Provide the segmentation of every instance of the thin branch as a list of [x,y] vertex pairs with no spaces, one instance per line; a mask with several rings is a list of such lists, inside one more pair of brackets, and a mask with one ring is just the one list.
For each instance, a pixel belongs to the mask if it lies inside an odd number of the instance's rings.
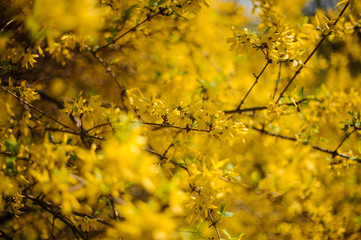
[[[145,148],[141,148],[144,150],[159,157],[161,160],[161,158],[164,159],[168,160],[168,157],[165,156],[157,152],[152,149]],[[187,167],[182,165],[181,165],[175,161],[174,160],[170,160],[170,162],[174,165],[179,167],[183,169],[187,172],[190,177],[191,175]]]
[[[352,156],[346,154],[340,153],[323,148],[313,145],[311,145],[312,148],[318,151],[323,152],[329,154],[333,157],[338,156],[346,159],[353,160],[357,162],[361,162],[359,160],[355,160]],[[264,134],[278,138],[287,140],[295,142],[297,142],[297,139],[293,137],[290,137],[278,134],[262,129],[257,128],[253,126],[252,125],[251,129],[255,130],[263,134]],[[309,145],[306,143],[304,143],[304,145]]]
[[100,124],[92,127],[85,131],[88,132],[89,132],[97,128],[99,128],[104,126],[111,125],[108,121],[107,123]]
[[[64,102],[62,101],[60,101],[50,96],[46,93],[40,90],[36,90],[32,88],[31,84],[26,83],[25,86],[28,88],[32,89],[32,90],[37,92],[40,96],[42,100],[43,99],[50,102],[54,103],[59,109],[64,109]],[[18,87],[21,86],[20,80],[12,78],[13,81],[14,79],[13,85]]]
[[164,156],[161,154],[151,149],[145,148],[141,148],[144,150],[159,157],[160,158],[168,160],[168,157]]
[[167,148],[163,154],[164,158],[168,152],[172,146],[173,148],[174,146],[174,145],[172,142]]
[[106,72],[110,74],[114,81],[121,91],[125,91],[127,89],[119,83],[115,74],[112,70],[109,64],[101,57],[96,54],[96,52],[92,51],[90,47],[86,48],[89,50],[96,60],[104,66],[106,70]]
[[[268,109],[268,107],[266,106],[261,106],[259,107],[254,107],[250,108],[238,109],[224,111],[225,114],[239,113],[248,112],[252,112],[264,110]],[[293,103],[285,103],[278,105],[281,106],[293,106],[304,102],[312,99],[306,98],[305,98]]]
[[280,62],[279,65],[279,70],[277,80],[275,87],[274,92],[272,99],[274,100],[278,89],[279,81],[280,83],[281,74],[281,70],[282,62]]
[[52,223],[51,234],[52,239],[55,239],[54,232],[55,222],[56,218],[53,214],[53,219]]
[[[45,130],[49,131],[58,132],[69,133],[75,135],[81,136],[83,134],[75,131],[62,129],[50,128],[45,128]],[[107,140],[103,137],[102,137],[91,135],[86,134],[85,137],[87,137],[98,140]]]
[[[0,155],[8,156],[12,156],[14,155],[10,152],[2,152],[1,150]],[[16,159],[17,157],[17,160],[29,161],[30,159],[31,158],[22,157],[18,157],[17,155]]]
[[77,228],[70,220],[58,212],[52,209],[52,205],[49,205],[43,201],[36,198],[30,195],[26,194],[24,196],[29,199],[42,208],[47,211],[60,220],[69,227],[72,231],[77,240],[78,238],[79,240],[79,236],[83,239],[87,239],[87,238],[82,231]]
[[[295,79],[300,73],[301,71],[307,63],[316,52],[319,48],[323,42],[328,36],[332,34],[332,29],[330,32],[324,35],[323,36],[319,42],[304,62],[298,69],[294,74],[285,87],[282,91],[279,97],[276,102],[277,103],[278,103],[285,93],[286,91]],[[332,24],[335,26],[345,11],[349,5],[349,2],[347,2],[344,7],[343,9],[338,16],[336,21]]]
[[41,98],[48,101],[53,103],[60,109],[64,109],[65,107],[63,101],[60,101],[50,96],[44,92],[37,90],[37,91]]
[[224,73],[223,71],[216,63],[211,57],[209,53],[203,49],[202,48],[198,43],[189,41],[191,42],[188,42],[194,46],[194,47],[198,49],[201,54],[215,70],[220,74],[221,74],[224,79],[228,78],[227,77]]
[[1,29],[0,32],[3,32],[5,29],[7,27],[12,23],[16,21],[15,17],[14,19],[12,19],[5,24]]
[[62,123],[56,119],[46,114],[45,112],[29,103],[7,89],[5,87],[1,86],[0,86],[4,91],[12,96],[23,104],[24,104],[35,110],[41,114],[42,115],[57,123],[65,128],[69,129],[71,128]]
[[334,151],[336,153],[337,151],[348,138],[359,129],[355,127],[350,133],[346,133],[346,134],[337,147]]
[[120,217],[115,205],[115,202],[113,197],[109,195],[107,195],[107,198],[110,200],[113,212],[114,218],[118,221]]
[[142,21],[122,34],[116,38],[112,40],[112,41],[101,47],[96,50],[95,53],[102,50],[115,43],[129,33],[136,30],[137,28],[146,22],[149,21],[156,16],[162,13],[161,11],[160,11],[155,14],[151,16],[147,16],[147,18]]
[[1,232],[0,238],[3,238],[7,240],[12,240],[13,238],[8,235],[3,231],[0,229],[0,234]]
[[153,123],[149,122],[141,121],[134,121],[136,122],[147,125],[158,126],[156,127],[167,128],[172,128],[182,130],[189,132],[190,131],[205,132],[209,133],[212,129],[213,128],[207,129],[209,130],[203,129],[190,128],[188,124],[187,125],[186,127],[181,127],[168,124]]
[[[24,195],[24,196],[29,199],[36,203],[40,206],[40,204],[50,208],[55,208],[59,210],[61,209],[61,206],[56,205],[50,202],[47,202],[34,197],[34,196],[27,194]],[[83,213],[77,212],[78,211],[73,211],[72,213],[77,216],[81,217],[85,217],[90,219],[94,219],[98,222],[103,224],[104,225],[110,226],[112,227],[113,225],[105,220],[101,218],[94,217],[94,216]],[[58,218],[58,215],[54,215],[54,216]]]
[[272,62],[269,60],[267,60],[267,62],[264,67],[258,75],[255,75],[254,73],[255,81],[244,97],[240,103],[237,107],[236,110],[242,109],[241,108],[241,107],[248,96],[254,87],[257,83],[259,78],[261,77],[263,73],[266,70],[267,66]]
[[218,222],[219,221],[214,221],[212,214],[212,209],[208,209],[208,214],[210,217],[210,219],[212,223],[209,227],[209,228],[213,226],[215,228],[217,235],[219,239],[223,239],[222,238],[218,229],[216,225]]
[[103,65],[106,71],[106,73],[109,73],[113,80],[116,84],[120,90],[122,104],[126,112],[127,110],[127,108],[125,104],[124,99],[126,96],[126,90],[125,86],[121,85],[118,80],[115,74],[112,70],[110,66],[104,59],[99,56],[98,56],[96,52],[92,51],[90,47],[86,48],[91,52],[92,56],[100,63]]
[[261,230],[269,240],[274,240],[274,237],[268,232],[264,229],[264,225],[262,219],[263,218],[258,217],[254,209],[253,209],[242,201],[241,200],[237,200],[237,206],[248,214],[251,218],[251,220],[259,230]]

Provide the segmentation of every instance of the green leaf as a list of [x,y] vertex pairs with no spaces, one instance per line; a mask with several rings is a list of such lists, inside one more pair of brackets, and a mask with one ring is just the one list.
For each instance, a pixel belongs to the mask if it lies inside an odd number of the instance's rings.
[[70,158],[71,160],[76,161],[77,160],[77,156],[72,154],[71,153]]
[[229,238],[227,239],[231,239],[232,238],[230,234],[224,229],[222,229],[223,233]]
[[49,142],[55,144],[53,135],[49,132],[48,133],[48,138]]
[[342,130],[346,133],[348,130],[349,127],[346,123],[343,128],[340,129]]
[[267,28],[263,31],[262,36],[263,36],[269,32],[271,28],[272,27],[269,27]]
[[16,143],[15,141],[11,140],[7,140],[3,143],[5,143],[5,148],[6,146],[7,151],[11,152],[13,155],[17,155],[19,151],[20,145],[20,143]]
[[224,212],[224,217],[231,217],[235,214],[234,213],[227,211]]
[[113,37],[106,37],[105,40],[106,40],[108,44],[112,42],[113,41]]
[[103,212],[100,210],[97,210],[97,212],[96,210],[94,214],[95,216],[101,214]]
[[48,133],[48,139],[50,143],[55,144],[61,144],[62,142],[63,141],[55,142],[54,139],[53,135],[49,132]]
[[304,87],[299,88],[296,92],[295,95],[295,96],[300,99],[304,97],[303,96]]
[[222,201],[220,209],[220,211],[222,214],[225,210],[225,205]]
[[238,240],[241,239],[244,235],[244,233],[239,233],[241,234],[238,234],[230,239],[234,240]]
[[12,173],[16,172],[14,170],[14,165],[16,160],[16,156],[10,156],[8,157],[7,157],[5,161],[7,170]]

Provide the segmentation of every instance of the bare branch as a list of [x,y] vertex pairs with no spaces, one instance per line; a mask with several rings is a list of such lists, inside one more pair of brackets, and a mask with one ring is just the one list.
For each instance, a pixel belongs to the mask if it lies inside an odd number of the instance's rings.
[[[69,133],[75,135],[81,136],[82,134],[82,133],[77,132],[72,130],[61,129],[51,128],[45,128],[45,130],[56,132],[60,132]],[[87,137],[98,140],[105,140],[105,138],[97,136],[86,134],[84,135],[84,132],[83,135],[86,137]]]
[[275,99],[275,95],[276,95],[278,89],[278,85],[280,81],[281,75],[281,70],[282,62],[279,62],[279,70],[277,80],[275,87],[274,92],[272,99],[274,100]]
[[214,221],[212,214],[213,209],[212,211],[212,209],[208,209],[208,214],[212,223],[209,227],[209,228],[213,226],[215,228],[217,235],[219,239],[223,239],[222,238],[218,229],[216,225],[218,222],[219,221]]
[[267,67],[271,62],[270,59],[269,61],[268,59],[266,64],[259,74],[257,75],[254,74],[255,80],[255,81],[244,97],[240,103],[237,107],[236,110],[242,109],[241,108],[241,107],[248,96],[256,84],[257,84],[258,80],[262,75],[266,69]]
[[[157,152],[152,149],[142,148],[144,150],[159,157],[160,159],[164,159],[168,160],[168,157],[165,156]],[[170,160],[170,162],[174,165],[179,167],[183,169],[187,172],[190,177],[191,175],[187,167],[183,165],[181,165],[175,161],[174,160]]]
[[[268,107],[266,106],[262,106],[258,107],[254,107],[250,108],[238,109],[224,111],[225,114],[239,113],[240,114],[246,112],[252,112],[264,110],[268,109]],[[278,105],[281,106],[294,106],[295,104],[297,105],[304,102],[308,100],[312,100],[313,99],[305,98],[293,103],[285,103]]]
[[[47,208],[44,210],[48,210],[48,208],[52,209],[54,208],[58,210],[62,209],[61,208],[61,206],[56,205],[53,203],[44,201],[37,198],[29,194],[25,194],[24,196],[29,199],[36,203],[38,205],[42,207],[44,206]],[[93,216],[75,211],[73,211],[73,214],[80,217],[85,217],[90,219],[94,219],[98,222],[108,226],[114,226],[102,218],[99,218]],[[56,218],[59,218],[60,213],[56,212],[55,212],[56,213],[55,215],[53,214]],[[64,215],[63,217],[65,218]],[[51,211],[50,213],[52,213]],[[69,219],[68,221],[70,221]]]
[[188,124],[186,127],[181,127],[168,124],[153,123],[149,122],[141,121],[134,121],[146,125],[150,125],[159,127],[164,128],[172,128],[182,130],[189,132],[190,131],[205,132],[209,133],[212,129],[211,127],[209,130],[203,129],[190,128]]
[[[278,103],[285,93],[291,84],[300,73],[301,71],[307,63],[309,61],[319,48],[323,42],[328,36],[332,34],[332,31],[330,31],[330,32],[324,35],[323,36],[319,42],[310,54],[306,59],[303,64],[298,69],[294,74],[285,87],[282,91],[279,97],[276,102],[277,103]],[[336,21],[332,24],[335,26],[345,11],[349,5],[349,2],[347,2],[344,7],[343,9],[338,16]]]
[[62,123],[56,119],[46,114],[45,112],[29,103],[7,89],[5,87],[1,86],[0,86],[4,91],[12,96],[23,104],[26,105],[40,113],[42,115],[57,123],[65,128],[69,129],[71,128]]
[[[346,154],[340,153],[326,149],[313,145],[312,144],[312,148],[318,151],[323,152],[329,154],[333,157],[338,156],[346,159],[353,160],[357,162],[361,162],[360,161],[356,159],[356,160],[351,156]],[[282,135],[267,131],[263,129],[260,129],[256,127],[252,126],[251,129],[255,130],[263,134],[264,134],[278,138],[279,138],[295,142],[297,142],[297,139],[293,137],[290,137]],[[304,144],[307,145],[309,144]]]
[[107,44],[97,49],[94,53],[95,53],[102,50],[115,43],[122,38],[131,32],[136,30],[139,26],[143,25],[145,22],[149,21],[153,18],[157,16],[163,12],[160,11],[151,16],[147,16],[147,18],[140,22],[136,25],[125,32]]
[[53,206],[48,204],[43,201],[32,196],[27,194],[24,194],[25,197],[29,199],[37,205],[47,211],[60,220],[69,227],[72,231],[77,240],[79,237],[83,239],[87,239],[87,238],[84,233],[75,226],[72,222],[72,221],[67,218],[57,211],[52,208]]
[[11,240],[14,238],[11,237],[3,231],[0,229],[0,234],[1,232],[0,238],[3,238],[7,240]]
[[355,127],[350,133],[346,133],[346,134],[337,147],[334,151],[336,154],[338,150],[347,139],[354,133],[359,129]]

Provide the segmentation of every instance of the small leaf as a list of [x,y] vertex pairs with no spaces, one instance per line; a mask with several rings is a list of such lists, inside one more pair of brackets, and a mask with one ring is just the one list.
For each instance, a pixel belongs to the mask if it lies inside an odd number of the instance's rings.
[[340,129],[342,130],[346,133],[348,130],[349,127],[346,123],[343,128]]
[[244,233],[239,233],[241,234],[238,234],[235,236],[230,239],[232,240],[237,240],[241,239],[244,235]]
[[234,213],[227,211],[224,212],[224,217],[231,217],[235,214]]
[[13,155],[17,155],[19,151],[20,145],[21,144],[14,142],[16,141],[10,140],[6,140],[5,142],[5,146],[7,150],[8,151],[12,153]]
[[107,37],[104,39],[108,42],[106,43],[111,43],[113,41],[113,37]]
[[7,157],[5,161],[7,170],[12,173],[14,173],[14,164],[16,160],[16,156],[10,156],[8,157]]
[[223,202],[221,204],[220,211],[222,214],[225,210],[225,206]]
[[230,234],[224,229],[222,229],[223,233],[229,238],[227,239],[231,239],[232,238]]
[[267,28],[263,31],[262,36],[263,36],[269,32],[271,28],[272,27],[269,27]]
[[295,94],[297,98],[301,98],[299,99],[303,98],[303,95],[304,87],[302,87],[298,89]]
[[103,212],[100,210],[97,210],[97,212],[96,210],[94,214],[95,216],[101,214]]
[[55,144],[53,135],[49,132],[48,134],[48,138],[49,142]]

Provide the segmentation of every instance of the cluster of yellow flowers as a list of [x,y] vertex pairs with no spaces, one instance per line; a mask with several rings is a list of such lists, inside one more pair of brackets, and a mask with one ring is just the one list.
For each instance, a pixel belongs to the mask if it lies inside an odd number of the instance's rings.
[[0,4],[0,68],[0,238],[13,239],[278,239],[361,239],[360,180],[361,149],[358,144],[361,128],[360,64],[361,60],[360,28],[361,24],[361,5],[359,1],[342,0],[332,9],[318,9],[314,16],[304,16],[302,9],[309,1],[252,0],[253,13],[248,13],[246,7],[232,1],[180,0],[59,0],[13,0]]

